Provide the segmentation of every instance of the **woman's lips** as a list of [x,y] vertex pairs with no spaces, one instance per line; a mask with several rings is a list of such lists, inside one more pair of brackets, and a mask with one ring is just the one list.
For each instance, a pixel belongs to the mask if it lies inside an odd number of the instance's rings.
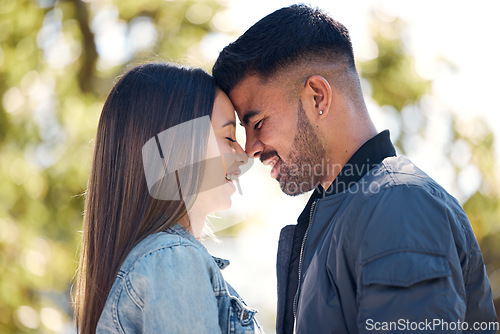
[[238,185],[238,189],[239,187],[238,178],[240,174],[241,173],[227,173],[225,177],[227,184],[228,182],[233,190],[233,192],[236,191],[236,188],[233,182],[235,180]]
[[239,173],[227,173],[225,177],[228,182],[231,182],[238,179]]
[[236,190],[236,188],[232,181],[229,180],[225,181],[229,184],[232,189],[233,192],[237,191]]

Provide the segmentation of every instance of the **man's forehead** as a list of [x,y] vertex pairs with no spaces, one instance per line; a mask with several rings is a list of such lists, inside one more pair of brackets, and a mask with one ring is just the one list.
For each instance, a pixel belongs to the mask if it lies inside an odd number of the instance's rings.
[[263,86],[264,82],[258,75],[254,74],[254,75],[247,76],[242,79],[230,90],[229,95],[230,99],[240,100],[251,95],[257,91]]
[[256,74],[252,76],[248,76],[242,79],[234,88],[230,90],[228,96],[233,104],[236,111],[239,117],[243,117],[243,114],[249,110],[255,103],[256,96],[260,95],[261,88],[259,84],[260,80]]
[[229,97],[240,117],[249,111],[259,111],[263,105],[267,104],[270,97],[275,97],[279,89],[276,85],[272,85],[270,81],[257,74],[252,74],[254,75],[247,76],[243,79],[229,92]]

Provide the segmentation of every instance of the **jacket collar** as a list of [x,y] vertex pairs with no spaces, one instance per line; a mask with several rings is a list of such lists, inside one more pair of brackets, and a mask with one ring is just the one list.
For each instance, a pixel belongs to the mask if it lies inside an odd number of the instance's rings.
[[380,163],[387,157],[396,156],[396,152],[394,147],[390,140],[390,134],[389,130],[384,130],[364,143],[353,155],[345,165],[326,191],[320,184],[312,193],[306,206],[298,218],[298,224],[307,223],[309,219],[311,206],[313,202],[319,199],[345,191],[351,186],[357,183],[367,172]]
[[[191,234],[191,233],[178,223],[176,223],[167,229],[167,233],[179,235],[181,237],[188,240],[188,241],[192,243],[198,247],[206,250],[205,246]],[[212,257],[219,268],[221,270],[225,269],[230,263],[230,261],[228,260],[212,256]]]

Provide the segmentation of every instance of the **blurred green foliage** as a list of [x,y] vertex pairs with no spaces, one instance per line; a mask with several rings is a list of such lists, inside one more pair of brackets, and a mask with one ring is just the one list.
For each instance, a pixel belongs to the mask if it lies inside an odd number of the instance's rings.
[[[70,290],[77,263],[85,188],[92,149],[92,142],[103,102],[123,64],[137,60],[173,60],[199,57],[196,47],[205,35],[216,29],[210,21],[223,5],[215,1],[108,0],[83,2],[78,0],[0,0],[0,327],[0,333],[35,332],[61,332],[71,327]],[[395,20],[391,22],[376,22],[371,30],[378,49],[378,57],[360,65],[361,74],[370,85],[373,99],[381,106],[389,106],[399,124],[408,123],[394,139],[399,151],[406,154],[412,154],[412,141],[425,136],[432,115],[426,112],[425,96],[432,93],[432,82],[419,77],[414,68],[413,59],[405,47],[402,22]],[[464,169],[473,167],[480,172],[480,183],[474,193],[463,197],[464,206],[482,248],[489,274],[499,279],[492,279],[494,295],[500,298],[500,273],[499,229],[500,205],[498,190],[497,166],[493,152],[493,135],[486,125],[479,120],[464,125],[450,110],[445,112],[449,115],[446,157],[453,166],[454,177],[457,184]],[[465,163],[456,163],[456,152],[469,152],[470,156]]]
[[14,333],[27,331],[46,332],[59,332],[70,328],[72,311],[70,301],[71,282],[76,271],[83,211],[84,195],[92,149],[92,143],[103,102],[123,64],[137,60],[172,60],[181,59],[196,51],[195,47],[207,33],[214,30],[210,23],[212,16],[223,7],[217,1],[192,1],[122,0],[118,1],[40,0],[0,0],[0,156],[0,320],[0,333]]
[[427,80],[421,78],[414,69],[414,60],[408,53],[405,47],[402,32],[404,29],[404,25],[400,20],[397,19],[389,24],[377,22],[371,30],[373,34],[373,39],[378,48],[378,56],[374,59],[362,63],[361,74],[371,84],[372,90],[372,97],[381,106],[388,105],[392,106],[399,110],[411,103],[415,103],[427,92],[429,92],[431,83]]

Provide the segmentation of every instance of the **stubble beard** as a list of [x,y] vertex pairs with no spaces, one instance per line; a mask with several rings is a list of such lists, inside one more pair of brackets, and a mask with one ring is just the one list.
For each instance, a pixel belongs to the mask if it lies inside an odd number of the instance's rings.
[[297,128],[297,132],[292,146],[293,150],[291,151],[287,160],[288,164],[281,160],[277,180],[280,184],[281,189],[286,195],[295,196],[304,193],[313,189],[321,182],[322,175],[315,175],[313,166],[320,164],[325,154],[325,150],[316,132],[308,120],[302,105],[301,99],[299,102]]

